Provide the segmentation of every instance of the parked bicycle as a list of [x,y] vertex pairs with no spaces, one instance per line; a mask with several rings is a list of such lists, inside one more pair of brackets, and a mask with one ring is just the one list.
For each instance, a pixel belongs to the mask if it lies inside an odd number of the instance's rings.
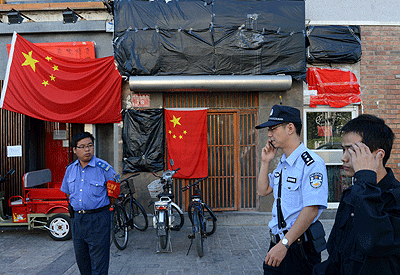
[[[0,191],[0,220],[7,218],[4,214],[3,211],[3,202],[5,194],[5,192],[4,191]],[[6,177],[15,173],[15,169],[11,169],[2,177],[0,174],[0,184],[4,182],[8,181],[10,180]]]
[[207,177],[198,180],[192,184],[186,186],[182,188],[182,192],[194,187],[193,193],[190,198],[191,201],[188,207],[188,215],[191,222],[192,226],[193,233],[188,236],[191,242],[188,253],[193,242],[193,238],[195,240],[197,253],[200,258],[204,255],[204,249],[203,245],[204,239],[208,236],[212,235],[216,230],[216,223],[217,219],[214,213],[205,202],[203,202],[199,186],[199,183],[207,178]]
[[128,193],[124,195],[120,195],[117,201],[114,206],[114,210],[112,222],[112,228],[111,232],[113,241],[117,248],[121,250],[126,249],[129,237],[128,230],[135,228],[141,231],[145,231],[148,227],[148,218],[146,213],[143,207],[133,196],[135,192],[131,187],[128,180],[140,174],[134,174],[121,181],[121,185],[125,183],[128,189]]
[[[180,230],[184,223],[184,217],[183,212],[179,206],[172,201],[174,197],[172,192],[173,180],[173,176],[180,168],[177,169],[164,171],[161,177],[154,173],[153,174],[160,179],[158,179],[149,184],[148,189],[152,198],[159,198],[159,200],[154,203],[154,210],[153,225],[156,230],[158,241],[158,246],[169,251],[172,251],[170,243],[170,230]],[[170,159],[171,169],[174,162]],[[158,247],[157,252],[161,251]]]

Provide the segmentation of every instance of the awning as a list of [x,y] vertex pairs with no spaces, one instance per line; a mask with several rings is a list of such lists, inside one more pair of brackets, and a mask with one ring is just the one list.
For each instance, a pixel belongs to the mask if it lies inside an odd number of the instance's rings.
[[287,75],[198,75],[194,76],[129,76],[129,86],[131,91],[160,92],[196,91],[207,91],[211,92],[220,91],[228,91],[232,92],[245,91],[253,92],[260,91],[285,91],[290,89],[292,85],[292,77]]

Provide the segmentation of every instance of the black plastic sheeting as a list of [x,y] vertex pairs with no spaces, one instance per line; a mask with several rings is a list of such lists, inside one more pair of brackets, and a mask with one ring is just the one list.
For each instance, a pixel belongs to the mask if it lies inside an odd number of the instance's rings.
[[362,51],[361,46],[360,26],[340,26],[332,25],[330,26],[307,26],[307,38],[309,45],[307,48],[307,61],[310,63],[355,63],[361,60]]
[[114,56],[121,74],[126,76],[145,75],[230,75],[234,74],[243,75],[285,74],[290,75],[297,79],[305,79],[306,73],[305,40],[305,1],[294,1],[216,0],[208,2],[198,1],[178,1],[174,0],[167,3],[163,1],[141,1],[115,0],[114,5]]
[[164,137],[163,133],[164,127],[164,122],[163,109],[153,109],[139,110],[129,109],[123,111],[123,129],[122,133],[123,145],[123,173],[161,171],[164,166]]

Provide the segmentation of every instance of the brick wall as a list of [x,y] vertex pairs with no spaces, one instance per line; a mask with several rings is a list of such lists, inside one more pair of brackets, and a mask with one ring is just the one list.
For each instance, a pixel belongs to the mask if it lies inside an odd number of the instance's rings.
[[400,26],[361,26],[362,48],[362,57],[360,71],[361,96],[363,103],[364,113],[375,115],[385,120],[387,124],[391,127],[396,136],[394,147],[390,158],[388,164],[394,171],[396,178],[400,179],[400,83]]

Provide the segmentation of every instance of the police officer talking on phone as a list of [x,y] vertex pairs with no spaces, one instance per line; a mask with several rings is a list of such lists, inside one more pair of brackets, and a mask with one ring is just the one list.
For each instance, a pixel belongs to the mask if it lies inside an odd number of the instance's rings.
[[[258,195],[263,196],[273,193],[274,199],[272,214],[272,218],[269,224],[271,240],[270,247],[263,264],[264,274],[311,274],[314,266],[321,261],[321,252],[316,250],[307,231],[312,224],[316,222],[323,209],[327,208],[328,190],[327,172],[324,161],[301,142],[301,133],[302,123],[299,110],[290,106],[274,105],[270,113],[268,121],[257,126],[256,129],[267,128],[269,138],[261,153],[261,162],[257,188]],[[275,158],[278,149],[282,149],[283,153],[279,163],[273,172],[269,173],[271,161]]]

